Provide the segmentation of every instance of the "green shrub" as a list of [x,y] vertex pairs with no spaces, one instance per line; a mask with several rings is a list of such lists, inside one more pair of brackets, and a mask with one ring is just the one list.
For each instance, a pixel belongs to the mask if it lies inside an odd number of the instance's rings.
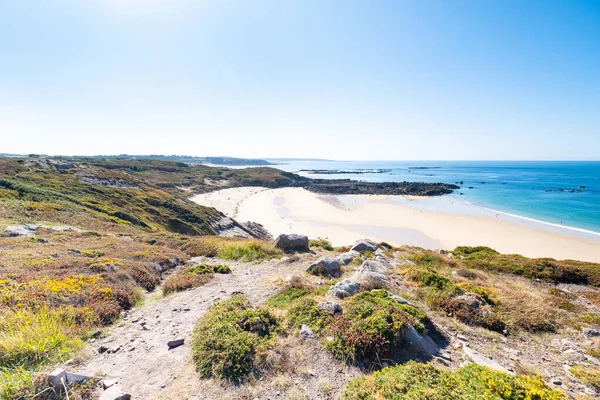
[[283,253],[278,249],[268,243],[256,240],[251,241],[237,241],[225,242],[220,248],[217,257],[227,260],[233,260],[250,262],[266,260],[281,257]]
[[496,250],[485,246],[478,246],[474,247],[468,246],[459,246],[454,249],[452,253],[457,256],[462,256],[466,257],[474,253],[499,254]]
[[92,258],[96,258],[101,257],[105,255],[104,251],[98,250],[84,250],[80,251],[80,254],[86,257]]
[[433,287],[439,290],[449,290],[453,288],[453,285],[449,279],[433,271],[414,268],[411,268],[405,272],[407,278],[415,282],[419,283],[423,286]]
[[453,372],[448,370],[438,368],[431,364],[424,364],[411,361],[406,364],[399,366],[387,368],[369,375],[361,376],[350,381],[346,386],[340,400],[461,400],[470,399],[505,400],[567,400],[561,392],[547,388],[541,380],[525,376],[511,375],[498,371],[494,371],[476,364],[470,364]]
[[403,328],[410,324],[418,329],[423,330],[423,323],[427,322],[426,316],[410,306],[400,304],[383,290],[374,290],[367,292],[362,292],[348,300],[344,305],[344,313],[336,315],[333,319],[331,326],[332,340],[325,345],[338,358],[354,363],[367,358],[378,360],[388,358],[395,347],[401,343],[402,339]]
[[293,304],[295,300],[306,296],[312,293],[314,289],[303,285],[297,285],[285,287],[269,299],[267,300],[266,305],[276,308],[283,309],[289,308]]
[[331,321],[331,317],[328,313],[323,311],[318,308],[318,302],[311,298],[301,298],[295,301],[286,314],[286,323],[289,328],[298,328],[304,324],[308,325],[313,331],[314,333],[318,334],[324,330],[328,326]]
[[217,265],[203,264],[199,264],[194,266],[186,268],[183,270],[182,274],[189,274],[196,275],[216,273],[223,274],[227,274],[231,273],[231,269],[226,265]]
[[252,308],[246,298],[242,296],[235,296],[230,299],[218,302],[197,323],[193,332],[192,345],[193,360],[201,377],[212,377],[235,382],[239,382],[249,375],[254,369],[254,361],[257,353],[269,347],[279,325],[277,319],[268,310]]
[[330,241],[323,239],[311,239],[309,242],[309,247],[311,248],[315,247],[317,248],[321,248],[324,250],[331,251],[335,250]]
[[485,247],[463,247],[455,248],[454,254],[465,257],[462,262],[471,268],[518,275],[531,279],[538,279],[558,283],[565,283],[588,284],[593,286],[600,287],[600,265],[578,261],[570,260],[559,261],[548,258],[542,258],[534,259],[512,254],[501,254],[492,249]]

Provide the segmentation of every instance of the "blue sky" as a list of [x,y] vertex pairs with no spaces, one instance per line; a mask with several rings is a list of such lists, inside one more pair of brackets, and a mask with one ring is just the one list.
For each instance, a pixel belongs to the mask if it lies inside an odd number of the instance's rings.
[[56,0],[2,0],[0,4],[0,152],[66,154],[146,154],[151,153],[253,157],[317,157],[339,159],[403,160],[422,159],[600,159],[600,1],[422,0]]

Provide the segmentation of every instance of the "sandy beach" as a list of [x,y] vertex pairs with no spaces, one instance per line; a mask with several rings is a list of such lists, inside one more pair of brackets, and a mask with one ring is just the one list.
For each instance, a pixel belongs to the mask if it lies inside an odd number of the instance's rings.
[[282,233],[301,233],[313,238],[326,238],[336,245],[348,245],[360,238],[367,237],[397,245],[413,245],[431,249],[452,249],[460,245],[485,245],[504,253],[516,253],[531,257],[546,257],[600,262],[600,235],[567,234],[567,230],[543,226],[534,222],[499,215],[479,207],[466,207],[446,198],[422,198],[387,196],[343,196],[319,195],[300,188],[269,189],[259,188],[233,188],[195,196],[191,199],[200,204],[214,207],[240,222],[253,221],[261,223],[274,235]]

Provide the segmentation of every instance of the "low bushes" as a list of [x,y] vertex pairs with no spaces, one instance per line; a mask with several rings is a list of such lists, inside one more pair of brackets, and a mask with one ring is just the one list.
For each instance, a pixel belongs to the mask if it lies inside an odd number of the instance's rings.
[[565,283],[588,284],[593,286],[600,287],[600,265],[596,264],[570,260],[559,261],[547,258],[532,259],[519,255],[513,255],[501,254],[487,247],[474,247],[461,246],[452,251],[455,255],[465,257],[462,261],[469,267],[497,272],[520,275],[532,279],[539,279],[556,283]]
[[191,239],[182,245],[182,250],[192,256],[201,256],[213,258],[215,257],[227,260],[252,262],[266,260],[275,258],[279,258],[283,255],[282,251],[272,246],[270,243],[258,240],[250,240],[209,236],[205,237],[200,237]]
[[541,380],[525,376],[517,376],[491,370],[476,364],[470,364],[453,372],[443,369],[437,368],[431,364],[423,364],[412,361],[404,365],[384,369],[369,375],[356,378],[348,383],[341,396],[341,400],[452,400],[475,399],[502,400],[567,400],[561,392],[547,388]]
[[312,248],[320,248],[324,250],[331,251],[335,250],[330,241],[323,239],[311,239],[309,242],[309,247]]
[[267,300],[266,305],[274,308],[285,309],[289,308],[295,301],[314,292],[313,291],[315,290],[311,287],[303,285],[300,283],[289,285],[279,291],[273,296]]
[[386,290],[373,290],[369,292],[363,292],[351,298],[344,303],[344,313],[336,315],[332,321],[331,328],[332,340],[325,345],[338,358],[354,363],[367,358],[374,361],[389,357],[396,346],[402,342],[403,330],[409,324],[422,331],[423,323],[427,322],[426,316],[410,306],[401,304],[387,294]]
[[248,300],[242,296],[235,296],[229,299],[219,302],[197,322],[193,333],[192,346],[193,358],[197,370],[202,377],[212,377],[237,382],[241,381],[253,371],[255,358],[258,353],[270,347],[272,339],[278,329],[279,324],[275,316],[265,309],[251,307]]
[[289,309],[286,315],[286,323],[289,328],[298,328],[305,324],[311,328],[315,334],[319,334],[331,323],[331,317],[329,314],[318,308],[318,302],[311,298],[302,298],[293,303],[293,304]]
[[199,264],[194,266],[186,268],[182,273],[185,274],[191,274],[193,275],[217,273],[223,274],[227,274],[231,273],[231,269],[226,265],[217,265],[203,264]]

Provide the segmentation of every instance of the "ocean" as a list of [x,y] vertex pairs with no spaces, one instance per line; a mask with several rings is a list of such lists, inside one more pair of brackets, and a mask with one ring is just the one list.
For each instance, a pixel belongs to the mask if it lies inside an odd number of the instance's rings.
[[[450,199],[455,204],[477,206],[489,213],[501,213],[505,216],[539,222],[555,228],[561,228],[596,237],[600,235],[600,162],[515,161],[511,162],[495,161],[491,162],[475,161],[365,161],[269,160],[276,163],[276,168],[314,178],[363,180],[372,182],[393,181],[413,181],[455,183],[462,188],[444,197]],[[300,170],[322,170],[361,171],[366,172],[361,174],[344,173],[340,174],[310,174]],[[473,210],[477,207],[462,207],[466,210]]]

